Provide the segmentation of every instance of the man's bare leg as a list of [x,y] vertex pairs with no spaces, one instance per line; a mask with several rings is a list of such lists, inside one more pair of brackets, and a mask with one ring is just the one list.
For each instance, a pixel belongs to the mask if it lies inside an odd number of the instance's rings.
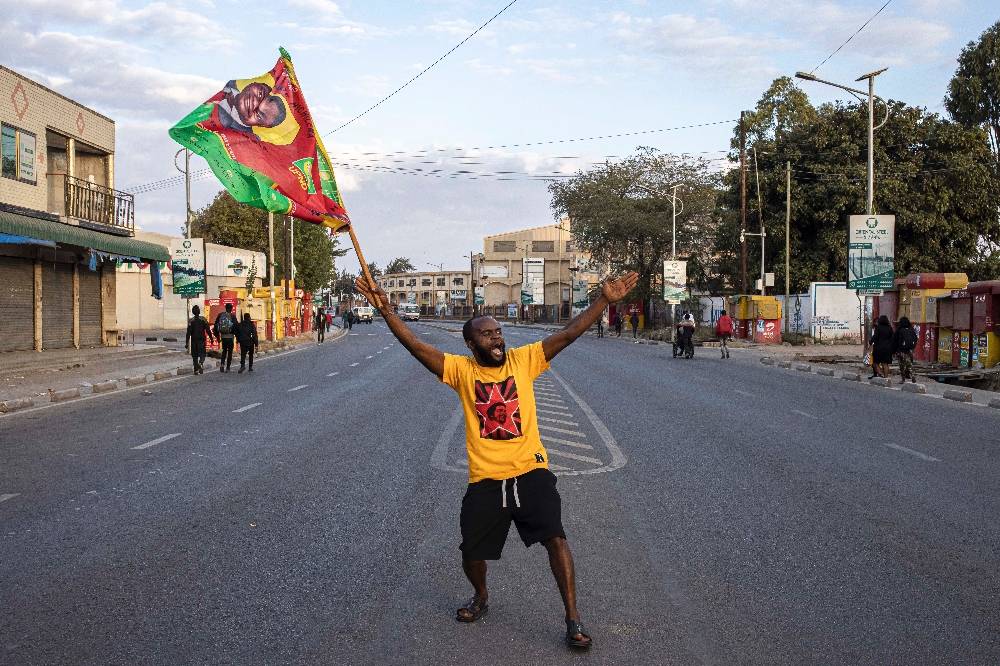
[[[475,594],[485,602],[488,602],[488,592],[486,584],[487,564],[486,560],[470,560],[463,558],[462,561],[463,569],[468,579],[472,584],[475,590]],[[458,612],[464,617],[472,617],[472,612],[461,608]]]
[[[548,552],[550,565],[560,591],[566,612],[566,621],[580,622],[580,617],[577,611],[575,581],[575,570],[572,555],[566,539],[562,537],[555,537],[541,542]],[[590,639],[580,634],[576,634],[572,638],[586,641]]]

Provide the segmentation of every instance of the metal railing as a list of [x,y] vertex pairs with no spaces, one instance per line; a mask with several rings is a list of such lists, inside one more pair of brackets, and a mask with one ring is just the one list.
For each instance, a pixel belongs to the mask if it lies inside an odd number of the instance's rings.
[[114,190],[98,184],[66,175],[64,188],[65,210],[67,216],[125,231],[131,235],[134,231],[134,198],[132,194]]

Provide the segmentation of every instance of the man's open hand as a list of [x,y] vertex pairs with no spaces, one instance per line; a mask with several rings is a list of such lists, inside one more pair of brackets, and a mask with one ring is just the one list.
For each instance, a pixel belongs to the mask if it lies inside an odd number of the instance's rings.
[[355,287],[368,301],[372,306],[385,316],[389,313],[392,312],[388,297],[382,288],[376,284],[373,286],[364,275],[356,277]]
[[614,303],[623,299],[636,285],[638,281],[638,274],[633,271],[619,278],[612,277],[608,277],[605,281],[602,287],[602,294],[609,303]]

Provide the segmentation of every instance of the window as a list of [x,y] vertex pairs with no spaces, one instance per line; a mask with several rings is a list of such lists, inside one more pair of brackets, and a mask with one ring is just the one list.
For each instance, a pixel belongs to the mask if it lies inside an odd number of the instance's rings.
[[446,286],[446,278],[442,277],[438,277],[437,279],[436,277],[436,286],[442,287]]
[[415,278],[408,279],[407,286],[416,286],[417,283]]
[[494,241],[494,252],[516,252],[517,250],[515,241]]
[[532,241],[532,247],[531,245],[532,252],[537,253],[555,252],[555,241]]
[[17,179],[17,133],[14,128],[4,124],[0,133],[0,171],[3,177]]
[[429,303],[430,299],[430,292],[422,292],[422,302],[425,303]]
[[566,252],[570,252],[573,250],[572,245],[572,241],[566,241],[566,245],[565,250]]
[[461,277],[454,277],[452,281],[454,286],[463,286],[465,280]]
[[422,278],[421,281],[421,286],[431,286],[431,279],[429,278]]

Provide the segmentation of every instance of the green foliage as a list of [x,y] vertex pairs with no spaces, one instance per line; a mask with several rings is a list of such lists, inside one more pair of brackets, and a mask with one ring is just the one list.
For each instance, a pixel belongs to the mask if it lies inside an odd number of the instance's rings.
[[[805,291],[811,281],[844,281],[846,270],[846,240],[849,215],[865,212],[867,180],[867,106],[859,104],[823,105],[813,113],[801,93],[777,80],[750,115],[748,150],[747,199],[747,231],[758,231],[760,210],[767,234],[766,269],[776,274],[776,285],[784,286],[786,160],[792,163],[791,224],[791,292]],[[1000,238],[996,212],[1000,196],[992,167],[993,158],[984,131],[965,128],[921,109],[890,101],[889,123],[876,132],[874,213],[896,215],[896,273],[925,272],[967,272],[972,279],[996,276],[1000,267],[993,253]],[[734,289],[739,289],[740,173],[738,167],[728,172],[721,204],[725,208],[716,248],[721,271]],[[748,238],[748,288],[760,270],[759,238]],[[759,174],[762,206],[758,207],[753,155],[755,147]]]
[[256,262],[255,255],[251,255],[251,265],[247,271],[247,275],[245,281],[245,289],[249,292],[253,289],[258,272]]
[[952,119],[968,127],[982,127],[987,131],[995,159],[1000,164],[1000,82],[1000,21],[981,34],[979,42],[970,42],[962,52],[958,60],[959,66],[949,85],[947,94],[944,100],[945,106]]
[[[192,221],[192,236],[204,238],[208,242],[266,253],[268,252],[268,215],[266,211],[237,202],[227,191],[223,189],[215,198],[212,203],[196,212]],[[346,255],[347,250],[338,248],[339,240],[330,234],[328,228],[295,220],[295,238],[294,243],[296,286],[308,292],[316,292],[331,283],[336,276],[335,258]],[[285,216],[275,215],[274,222],[275,273],[276,285],[284,272],[283,260],[285,243],[283,230],[286,220]]]
[[373,278],[381,276],[383,274],[382,270],[378,268],[374,262],[369,262],[367,265],[369,273]]
[[633,270],[639,274],[639,283],[628,299],[660,298],[663,260],[671,257],[672,219],[671,186],[678,185],[677,195],[683,202],[683,212],[677,215],[677,258],[689,260],[688,270],[689,282],[696,286],[705,286],[714,270],[714,260],[711,249],[719,218],[715,206],[719,177],[703,159],[661,154],[644,147],[638,153],[619,162],[609,162],[565,181],[552,183],[549,187],[552,198],[551,207],[557,218],[570,216],[574,242],[595,260],[615,273]]
[[385,274],[389,275],[394,274],[414,272],[417,270],[415,265],[411,262],[409,258],[399,257],[388,263],[385,269]]

